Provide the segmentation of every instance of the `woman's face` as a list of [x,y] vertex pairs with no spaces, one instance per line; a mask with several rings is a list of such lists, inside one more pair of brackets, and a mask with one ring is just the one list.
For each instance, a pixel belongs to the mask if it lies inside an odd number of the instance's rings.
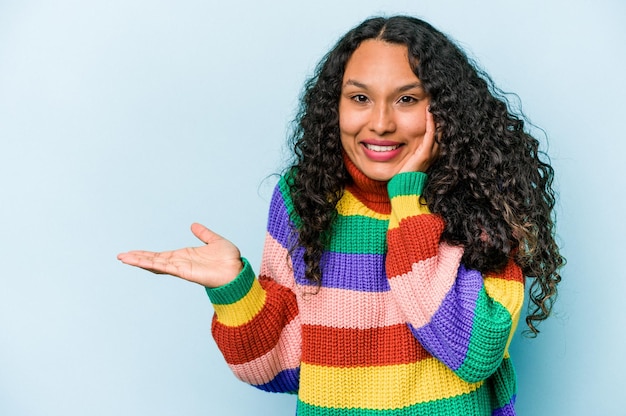
[[381,181],[387,181],[397,173],[422,142],[426,129],[426,116],[430,100],[409,64],[407,47],[376,40],[365,40],[354,52],[348,61],[343,77],[341,97],[339,103],[339,123],[342,146],[353,163],[369,178]]

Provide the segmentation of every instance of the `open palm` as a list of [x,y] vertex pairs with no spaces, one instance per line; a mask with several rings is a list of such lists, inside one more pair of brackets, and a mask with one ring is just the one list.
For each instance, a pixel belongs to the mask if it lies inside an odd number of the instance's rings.
[[191,226],[192,233],[206,245],[162,252],[134,251],[119,254],[118,259],[128,265],[139,267],[157,274],[168,274],[174,276],[209,287],[217,287],[232,281],[242,269],[242,264],[238,248],[228,240],[211,231],[202,225],[195,223]]

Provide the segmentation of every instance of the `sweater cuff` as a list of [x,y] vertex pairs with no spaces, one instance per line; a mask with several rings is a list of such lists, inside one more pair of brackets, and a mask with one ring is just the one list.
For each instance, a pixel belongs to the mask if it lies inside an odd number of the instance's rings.
[[423,172],[405,172],[394,175],[388,183],[387,187],[390,199],[396,196],[411,195],[422,195],[427,179],[427,174]]
[[243,269],[235,279],[224,285],[214,288],[205,287],[211,303],[219,305],[230,304],[234,303],[242,299],[250,290],[255,279],[255,274],[250,264],[247,259],[241,258],[243,265]]

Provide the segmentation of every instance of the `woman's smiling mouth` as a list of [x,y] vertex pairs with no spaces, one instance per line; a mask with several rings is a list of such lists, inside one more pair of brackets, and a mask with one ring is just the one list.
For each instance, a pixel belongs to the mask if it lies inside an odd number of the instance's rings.
[[365,143],[363,143],[365,147],[369,150],[376,152],[387,152],[392,151],[397,149],[401,146],[400,144],[392,145],[380,145]]

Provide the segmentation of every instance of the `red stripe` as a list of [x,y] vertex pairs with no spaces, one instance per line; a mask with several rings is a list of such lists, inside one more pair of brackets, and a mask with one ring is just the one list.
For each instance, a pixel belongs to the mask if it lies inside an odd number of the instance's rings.
[[303,345],[303,352],[302,361],[307,363],[335,367],[356,367],[388,365],[413,363],[431,356],[417,341],[405,323],[392,326],[366,329],[340,328],[304,325],[302,329]]
[[387,276],[392,277],[404,274],[411,270],[412,264],[437,256],[441,233],[443,232],[444,224],[441,218],[432,214],[423,214],[406,218],[401,221],[399,227],[391,229],[387,232],[388,250],[386,264]]
[[261,285],[267,292],[265,304],[257,316],[247,323],[238,327],[228,327],[218,322],[214,315],[212,329],[213,336],[227,363],[232,364],[241,364],[251,361],[264,355],[276,346],[284,327],[298,315],[298,310],[296,298],[293,292],[273,281],[264,279],[260,281]]

